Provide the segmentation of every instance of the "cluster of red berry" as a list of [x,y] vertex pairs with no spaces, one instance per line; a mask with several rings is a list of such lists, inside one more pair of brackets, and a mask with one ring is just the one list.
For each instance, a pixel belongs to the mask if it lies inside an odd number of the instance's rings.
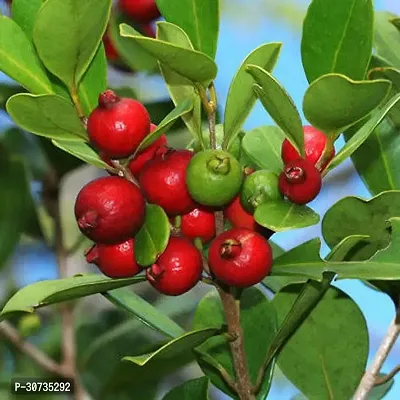
[[[152,22],[160,17],[160,13],[155,0],[117,0],[116,8],[126,16],[133,24],[137,26],[140,32],[147,37],[155,37],[155,32]],[[108,29],[103,37],[104,46],[107,59],[112,63],[117,63],[116,66],[121,62],[119,54],[113,43]]]
[[283,142],[281,155],[285,166],[279,178],[279,186],[281,193],[285,196],[292,202],[298,204],[305,204],[310,202],[319,194],[322,184],[322,179],[321,174],[335,154],[335,150],[332,144],[324,133],[311,126],[304,126],[304,136],[305,158],[301,158],[298,152],[287,139]]
[[[243,168],[233,156],[223,150],[208,150],[195,153],[189,150],[168,148],[166,136],[162,136],[132,158],[139,145],[155,126],[151,126],[148,112],[140,102],[129,98],[119,98],[111,89],[99,95],[99,105],[89,116],[87,125],[90,141],[108,162],[115,159],[127,158],[129,171],[138,181],[138,185],[119,176],[100,177],[84,186],[76,198],[75,213],[80,231],[96,243],[86,253],[87,262],[96,264],[102,273],[113,278],[132,277],[145,268],[147,279],[159,292],[170,295],[180,295],[194,287],[201,278],[203,269],[203,257],[194,242],[200,240],[203,245],[211,242],[208,253],[208,262],[212,275],[224,284],[240,287],[246,287],[258,283],[269,273],[272,263],[272,251],[267,239],[260,233],[252,215],[246,212],[236,213],[240,204],[237,199],[243,180]],[[143,225],[145,217],[145,201],[161,206],[174,224],[177,220],[178,233],[172,235],[166,248],[153,265],[140,267],[135,260],[135,235]],[[223,211],[233,227],[216,237],[216,225],[214,211]]]

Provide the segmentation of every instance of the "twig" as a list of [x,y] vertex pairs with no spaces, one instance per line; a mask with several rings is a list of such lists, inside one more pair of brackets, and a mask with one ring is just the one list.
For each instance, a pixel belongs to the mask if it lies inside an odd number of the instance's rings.
[[14,328],[11,324],[4,320],[0,325],[0,334],[16,347],[16,348],[27,356],[41,368],[46,371],[50,372],[52,374],[65,378],[70,378],[68,371],[58,364],[39,349],[35,346],[21,338],[21,337],[17,329]]
[[397,339],[400,334],[399,314],[398,313],[391,323],[385,336],[381,344],[369,369],[365,373],[354,396],[353,400],[363,400],[367,399],[369,393],[374,386],[378,375],[381,369],[384,362],[388,356]]
[[400,373],[400,365],[397,365],[392,371],[385,375],[376,379],[374,385],[377,386],[381,385],[387,382],[393,378],[399,371]]

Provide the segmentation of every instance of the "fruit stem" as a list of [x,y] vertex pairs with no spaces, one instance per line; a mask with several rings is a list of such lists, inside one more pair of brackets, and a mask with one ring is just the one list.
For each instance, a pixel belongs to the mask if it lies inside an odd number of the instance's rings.
[[83,107],[80,101],[76,85],[74,84],[71,89],[71,91],[70,95],[78,114],[79,118],[83,121],[84,121],[85,115],[85,111],[84,113]]
[[[326,145],[319,159],[315,165],[316,168],[321,172],[322,167],[331,156],[334,146],[334,144],[330,137],[329,138],[328,136]],[[322,177],[326,175],[327,171],[326,167],[322,173]]]

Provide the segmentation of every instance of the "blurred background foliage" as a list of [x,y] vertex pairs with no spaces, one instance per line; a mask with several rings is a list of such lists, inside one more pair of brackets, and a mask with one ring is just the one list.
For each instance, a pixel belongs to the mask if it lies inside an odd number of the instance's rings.
[[[0,82],[0,163],[0,193],[3,209],[0,213],[0,236],[8,240],[0,242],[1,263],[0,268],[0,300],[2,304],[19,288],[35,281],[57,278],[56,259],[52,250],[53,234],[51,221],[41,200],[55,176],[62,178],[60,187],[62,217],[66,246],[76,246],[78,250],[68,260],[69,275],[96,270],[84,262],[83,251],[89,242],[81,240],[73,215],[73,205],[77,193],[84,184],[103,173],[57,149],[48,141],[23,132],[14,126],[4,111],[6,98],[21,90],[3,75]],[[121,384],[103,399],[123,399],[148,400],[161,398],[161,394],[186,379],[200,375],[200,369],[188,359],[186,366],[171,364],[161,373],[143,381],[143,387],[129,386],[129,377],[117,369],[121,357],[127,354],[133,355],[142,353],[163,337],[128,314],[116,309],[99,294],[79,301],[76,311],[78,323],[76,327],[80,371],[85,384],[95,399],[100,398],[100,389],[106,381],[113,380],[117,374]],[[217,59],[219,70],[217,89],[220,103],[224,104],[231,79],[241,61],[254,48],[264,42],[283,41],[284,47],[275,74],[299,105],[307,85],[300,62],[300,38],[302,21],[308,4],[305,0],[222,0],[222,21]],[[145,103],[151,115],[153,123],[157,124],[173,107],[160,76],[126,72],[110,67],[109,86],[130,97],[136,97]],[[61,328],[56,306],[39,310],[36,314],[12,320],[22,335],[55,359],[59,359]],[[376,350],[382,335],[391,318],[392,304],[386,296],[355,282],[342,282],[338,285],[352,296],[361,307],[367,319],[371,338],[371,355]],[[323,193],[312,205],[321,215],[336,201],[346,195],[370,196],[349,160],[328,177]],[[202,285],[176,299],[159,295],[146,285],[135,285],[135,291],[186,328],[190,326],[196,304],[208,288]],[[0,340],[0,399],[13,399],[8,390],[10,376],[40,376],[44,373],[6,341]],[[320,234],[320,225],[287,234],[276,234],[276,242],[286,249]],[[281,374],[277,372],[270,395],[272,399],[291,399],[298,392]],[[175,147],[185,147],[190,139],[182,124],[176,124],[168,136],[169,144]],[[257,107],[246,124],[247,129],[270,122],[261,107]],[[400,13],[400,4],[397,0],[376,1],[376,8]],[[385,365],[385,370],[393,369],[400,356],[400,349],[395,349]],[[400,384],[397,383],[386,398],[394,400],[400,398]],[[11,180],[10,176],[21,167],[25,170],[24,180]],[[215,391],[212,399],[225,398]],[[3,1],[2,10],[7,13],[6,5]],[[2,226],[8,230],[2,232]]]

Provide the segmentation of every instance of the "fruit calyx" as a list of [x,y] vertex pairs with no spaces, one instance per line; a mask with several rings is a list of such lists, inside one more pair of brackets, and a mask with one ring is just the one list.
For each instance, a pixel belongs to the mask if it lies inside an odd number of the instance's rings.
[[153,264],[148,270],[147,272],[147,276],[150,281],[154,283],[158,281],[160,277],[164,274],[165,270],[163,267],[157,264]]
[[242,248],[241,247],[241,243],[233,239],[229,239],[225,241],[224,242],[220,248],[220,253],[221,257],[227,260],[230,260],[235,258],[238,257],[241,252]]
[[78,223],[79,228],[85,231],[89,231],[97,227],[99,222],[99,215],[96,211],[92,210],[87,212],[79,218]]
[[217,174],[223,175],[227,175],[229,173],[230,169],[230,158],[228,157],[215,156],[215,157],[208,161],[207,166],[209,170]]
[[119,96],[112,90],[106,90],[106,91],[100,94],[99,96],[98,103],[101,108],[111,108],[114,104],[119,102],[121,100]]
[[294,184],[299,183],[303,183],[307,177],[303,168],[299,166],[286,166],[284,170],[284,173],[287,181]]

